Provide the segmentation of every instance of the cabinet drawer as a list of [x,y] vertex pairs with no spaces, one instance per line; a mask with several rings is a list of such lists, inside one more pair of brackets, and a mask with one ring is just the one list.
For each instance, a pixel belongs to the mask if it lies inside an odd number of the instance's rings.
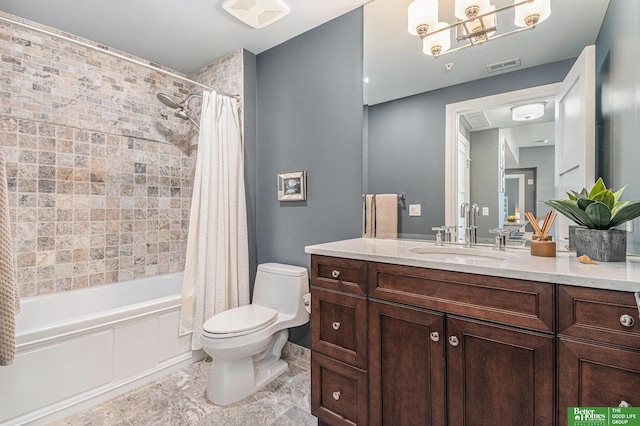
[[[639,349],[640,345],[640,320],[638,316],[638,310],[633,293],[608,290],[566,286],[559,286],[558,298],[559,302],[559,334]],[[623,325],[621,320],[625,315],[633,319],[633,325]]]
[[366,356],[367,302],[366,298],[314,288],[312,293],[311,345],[313,350],[359,368],[366,369],[367,360]]
[[367,425],[367,382],[366,373],[358,369],[346,365],[319,354],[312,352],[311,363],[312,384],[311,391],[311,412],[321,421],[331,425]]
[[311,262],[311,281],[312,285],[324,288],[362,295],[366,295],[366,262],[357,260],[312,255]]
[[537,282],[430,269],[378,263],[369,263],[367,267],[368,272],[369,296],[381,299],[433,309],[444,312],[457,314],[550,333],[554,331],[554,285]]

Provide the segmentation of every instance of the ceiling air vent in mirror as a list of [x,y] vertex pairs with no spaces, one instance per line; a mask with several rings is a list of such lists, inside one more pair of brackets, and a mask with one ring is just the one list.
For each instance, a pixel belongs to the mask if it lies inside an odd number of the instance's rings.
[[491,73],[517,67],[521,66],[521,62],[520,58],[515,58],[509,60],[498,63],[487,65],[487,73]]
[[285,3],[280,0],[226,0],[222,6],[227,12],[239,20],[252,27],[258,29],[265,27],[271,24],[290,13],[290,9]]

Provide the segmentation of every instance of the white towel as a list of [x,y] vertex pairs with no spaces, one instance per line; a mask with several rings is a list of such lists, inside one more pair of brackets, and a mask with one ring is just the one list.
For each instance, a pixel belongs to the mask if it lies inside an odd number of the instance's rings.
[[375,238],[397,238],[398,212],[398,194],[377,194],[375,197]]
[[363,237],[367,237],[370,238],[374,236],[375,230],[375,196],[372,194],[366,194],[363,198]]
[[6,169],[4,154],[0,148],[0,366],[6,366],[13,363],[16,351],[15,328],[15,319],[20,307],[19,297],[17,289],[11,231],[8,212],[8,195]]

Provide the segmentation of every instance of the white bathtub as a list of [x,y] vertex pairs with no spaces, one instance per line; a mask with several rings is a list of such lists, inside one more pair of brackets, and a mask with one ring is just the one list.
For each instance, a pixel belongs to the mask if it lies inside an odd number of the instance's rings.
[[192,362],[190,336],[178,337],[178,328],[182,272],[85,289],[21,299],[21,310],[16,319],[17,354],[14,363],[7,367],[0,367],[0,425],[45,424],[115,396]]

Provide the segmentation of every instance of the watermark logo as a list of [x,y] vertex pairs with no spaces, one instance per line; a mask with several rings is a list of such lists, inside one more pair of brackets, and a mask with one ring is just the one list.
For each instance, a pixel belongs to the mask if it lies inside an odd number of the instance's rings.
[[605,407],[568,407],[568,426],[610,426],[615,425],[636,426],[640,426],[640,407],[613,407],[609,408]]

